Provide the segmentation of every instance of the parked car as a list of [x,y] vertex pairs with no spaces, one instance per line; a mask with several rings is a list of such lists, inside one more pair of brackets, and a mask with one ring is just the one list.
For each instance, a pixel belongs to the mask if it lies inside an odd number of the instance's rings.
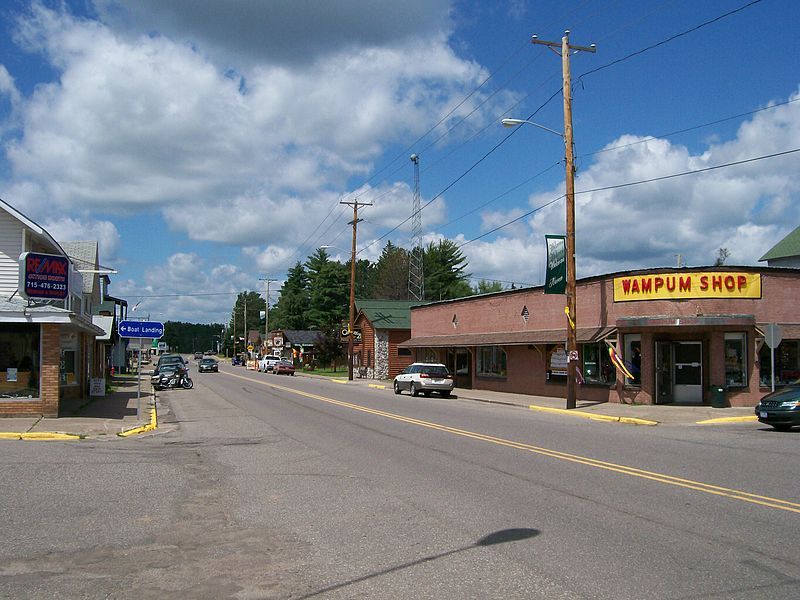
[[242,362],[238,356],[234,356],[231,361],[232,366],[241,366],[242,364]]
[[764,396],[754,409],[759,422],[767,424],[780,431],[787,431],[793,426],[800,426],[800,378],[785,387]]
[[195,360],[199,360],[203,358],[203,353],[201,352],[195,352],[194,354],[194,358]]
[[186,366],[187,362],[181,355],[177,354],[162,354],[159,358],[157,362],[157,368],[159,368],[163,365],[170,364],[179,364],[182,366]]
[[282,360],[280,356],[274,355],[264,355],[258,362],[258,372],[271,372],[276,364]]
[[417,396],[421,393],[428,397],[434,391],[440,393],[442,397],[447,398],[451,395],[454,385],[453,377],[445,365],[438,363],[413,363],[394,378],[393,386],[395,394],[399,394],[404,390],[408,390],[412,396]]
[[272,368],[274,373],[279,375],[284,374],[294,376],[295,374],[295,368],[291,360],[283,359],[274,364]]
[[213,358],[204,357],[200,360],[198,364],[198,372],[202,373],[205,372],[219,372],[218,361]]

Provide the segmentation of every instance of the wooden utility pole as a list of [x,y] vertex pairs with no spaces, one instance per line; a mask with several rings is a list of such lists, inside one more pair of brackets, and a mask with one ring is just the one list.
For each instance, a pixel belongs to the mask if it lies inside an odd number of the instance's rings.
[[355,314],[355,294],[356,260],[357,225],[360,220],[358,218],[358,206],[371,206],[372,203],[359,202],[357,198],[352,202],[340,201],[340,204],[348,205],[353,207],[353,220],[347,224],[352,224],[353,228],[352,236],[351,259],[350,293],[349,306],[348,335],[348,380],[353,381],[354,331],[353,333]]
[[566,229],[567,275],[566,291],[567,303],[565,310],[567,318],[567,338],[566,342],[567,362],[567,388],[566,409],[576,408],[577,384],[577,370],[579,358],[577,343],[575,237],[574,164],[574,153],[571,96],[570,53],[579,51],[596,52],[595,44],[588,47],[569,44],[569,30],[566,30],[560,43],[540,40],[534,35],[531,43],[548,46],[552,49],[560,47],[560,54],[562,58],[565,154],[566,172]]

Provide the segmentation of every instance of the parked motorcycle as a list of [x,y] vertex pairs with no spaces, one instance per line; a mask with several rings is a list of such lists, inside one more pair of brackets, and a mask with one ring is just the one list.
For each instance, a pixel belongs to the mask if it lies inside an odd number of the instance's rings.
[[193,382],[185,368],[179,368],[172,369],[166,369],[151,378],[151,382],[154,389],[158,391],[165,389],[174,389],[178,388],[189,389],[193,388]]

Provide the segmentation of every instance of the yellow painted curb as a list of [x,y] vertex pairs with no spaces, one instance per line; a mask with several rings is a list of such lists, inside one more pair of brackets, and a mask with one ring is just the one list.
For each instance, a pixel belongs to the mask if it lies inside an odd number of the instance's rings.
[[752,416],[732,417],[714,418],[696,422],[696,424],[705,424],[728,423],[749,422],[753,422],[757,421],[757,417],[754,415]]
[[386,389],[386,387],[385,385],[377,384],[368,384],[368,387],[372,388],[381,389]]
[[348,380],[344,379],[340,379],[332,378],[332,381],[338,383],[343,384],[347,384],[348,382]]
[[548,407],[544,407],[533,405],[529,405],[530,410],[575,416],[592,420],[611,422],[616,422],[640,425],[658,425],[658,421],[654,421],[629,417],[622,417],[606,415],[602,415],[567,409],[560,409]]
[[14,439],[18,440],[21,439],[21,433],[13,432],[0,432],[0,439]]
[[150,423],[146,425],[137,427],[132,429],[120,432],[117,435],[121,437],[126,437],[151,431],[157,428],[158,425],[157,420],[157,412],[155,402],[151,408],[151,414]]
[[20,440],[79,440],[86,436],[84,436],[77,434],[72,434],[53,432],[27,432],[20,434]]

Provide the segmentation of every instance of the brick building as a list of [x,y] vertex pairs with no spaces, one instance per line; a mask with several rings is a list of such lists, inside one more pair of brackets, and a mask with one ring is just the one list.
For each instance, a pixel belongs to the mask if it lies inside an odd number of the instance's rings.
[[[782,385],[800,377],[800,312],[796,300],[800,295],[800,270],[787,268],[706,267],[673,271],[647,270],[624,272],[582,279],[577,282],[577,310],[578,368],[583,382],[578,387],[579,400],[633,403],[709,403],[711,386],[724,387],[730,405],[753,406],[771,385],[771,354],[764,337],[765,325],[776,322],[781,328],[783,340],[775,351],[776,385]],[[564,350],[567,324],[564,295],[545,295],[543,287],[533,287],[429,304],[411,308],[411,338],[399,346],[413,351],[415,360],[445,362],[455,374],[456,386],[565,398],[567,358]],[[628,373],[616,367],[608,348],[612,347]]]
[[[95,337],[105,332],[92,323],[92,297],[84,295],[84,280],[68,253],[41,227],[4,202],[0,200],[0,416],[40,414],[57,417],[61,398],[78,398],[88,396],[89,377],[98,375],[102,366],[95,358]],[[64,299],[26,299],[22,297],[20,280],[25,279],[20,257],[24,253],[53,257],[50,262],[64,264],[68,276]]]

